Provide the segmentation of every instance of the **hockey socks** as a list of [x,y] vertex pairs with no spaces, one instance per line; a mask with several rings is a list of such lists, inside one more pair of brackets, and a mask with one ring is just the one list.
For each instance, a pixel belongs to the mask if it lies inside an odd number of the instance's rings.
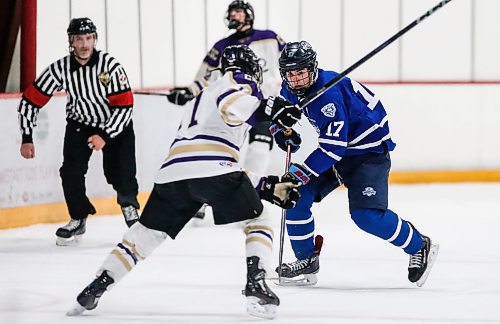
[[96,279],[83,290],[77,297],[77,304],[67,312],[68,317],[82,314],[86,310],[91,310],[97,307],[97,303],[105,291],[109,290],[129,272],[130,272],[137,263],[150,255],[166,238],[166,233],[150,229],[138,222],[136,222],[125,234],[122,242],[117,244],[98,271]]
[[274,232],[272,228],[268,211],[265,205],[262,214],[258,217],[253,219],[248,222],[244,229],[244,233],[246,234],[245,248],[246,252],[246,257],[258,256],[260,261],[259,267],[266,270],[268,274],[272,273],[271,261],[273,245],[273,240]]
[[385,211],[377,209],[359,209],[351,212],[351,217],[358,227],[364,231],[387,241],[395,246],[403,249],[408,254],[413,254],[420,250],[423,243],[421,234],[407,221],[401,218],[395,213],[389,209]]

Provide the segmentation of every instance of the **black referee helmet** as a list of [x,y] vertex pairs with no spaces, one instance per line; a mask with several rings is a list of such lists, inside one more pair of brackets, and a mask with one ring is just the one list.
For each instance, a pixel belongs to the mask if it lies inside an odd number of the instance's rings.
[[86,17],[82,17],[84,18],[72,18],[67,29],[67,32],[68,36],[78,35],[91,34],[95,34],[97,39],[97,31],[96,27],[92,21],[92,20]]

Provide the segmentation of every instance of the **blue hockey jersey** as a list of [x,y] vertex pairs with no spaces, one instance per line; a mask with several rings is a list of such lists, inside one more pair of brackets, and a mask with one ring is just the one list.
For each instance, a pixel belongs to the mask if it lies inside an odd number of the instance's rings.
[[[389,151],[394,150],[395,144],[391,139],[388,122],[388,117],[383,105],[377,97],[363,85],[346,77],[303,109],[303,112],[318,134],[318,147],[304,160],[304,165],[316,176],[330,168],[343,157],[371,153],[383,153],[386,146]],[[309,88],[305,94],[307,96],[314,93],[329,81],[338,76],[336,72],[318,69],[318,78],[314,85]],[[284,98],[293,103],[299,104],[300,99],[286,88],[283,83],[281,93]]]

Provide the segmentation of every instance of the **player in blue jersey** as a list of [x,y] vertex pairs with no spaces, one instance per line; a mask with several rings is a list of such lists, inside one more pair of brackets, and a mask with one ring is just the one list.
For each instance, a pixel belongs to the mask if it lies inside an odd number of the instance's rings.
[[[297,260],[290,263],[282,264],[282,277],[291,282],[298,282],[302,284],[315,284],[317,279],[315,274],[319,271],[319,255],[323,239],[318,235],[314,244],[314,219],[311,212],[312,202],[318,202],[343,183],[348,190],[349,208],[352,220],[364,231],[387,241],[410,255],[408,279],[420,286],[424,284],[438,252],[439,245],[433,243],[430,238],[422,234],[410,223],[388,208],[388,177],[391,164],[389,152],[395,149],[395,144],[391,138],[388,122],[388,117],[381,101],[369,90],[358,82],[345,77],[337,84],[309,104],[302,111],[318,134],[318,147],[312,151],[302,164],[292,163],[287,173],[302,182],[301,198],[295,208],[288,211],[286,221],[288,234]],[[279,60],[280,71],[283,82],[281,93],[284,98],[296,105],[306,97],[316,93],[325,84],[339,75],[335,72],[322,70],[317,67],[316,53],[308,42],[303,41],[286,44]],[[278,127],[271,127],[278,146],[285,149],[287,144],[291,144],[292,151],[296,151],[300,144],[300,137],[296,132],[286,137]]]

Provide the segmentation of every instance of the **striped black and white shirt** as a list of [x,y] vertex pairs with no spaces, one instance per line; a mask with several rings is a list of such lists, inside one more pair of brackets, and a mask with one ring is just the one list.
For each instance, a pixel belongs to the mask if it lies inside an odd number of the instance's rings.
[[68,120],[97,128],[100,136],[106,141],[117,136],[131,122],[133,103],[133,97],[127,76],[123,68],[117,60],[107,53],[95,50],[86,65],[80,65],[72,54],[60,59],[52,64],[25,90],[18,109],[20,126],[23,139],[23,143],[32,143],[33,129],[36,125],[37,116],[40,109],[48,102],[55,91],[65,90],[67,94],[66,115]]

